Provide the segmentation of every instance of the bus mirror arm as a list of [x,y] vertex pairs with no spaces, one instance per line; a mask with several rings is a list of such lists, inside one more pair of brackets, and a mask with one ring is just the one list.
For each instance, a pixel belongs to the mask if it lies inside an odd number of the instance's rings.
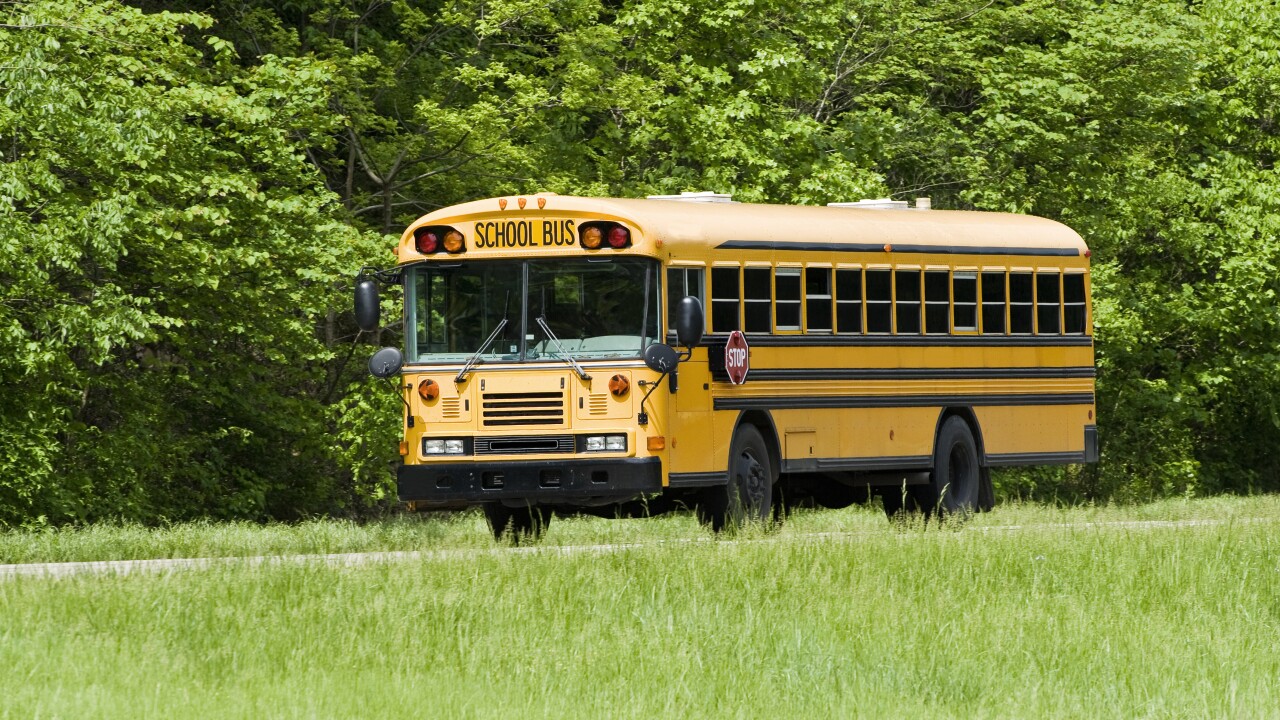
[[649,369],[661,373],[659,378],[651,383],[642,379],[637,383],[642,387],[649,385],[649,389],[641,400],[640,409],[637,420],[640,425],[646,425],[648,421],[648,415],[644,408],[649,397],[665,378],[670,377],[670,391],[674,393],[678,389],[677,376],[677,370],[680,359],[678,352],[666,344],[655,342],[646,347],[643,354],[645,364]]
[[641,379],[638,383],[642,387],[648,385],[649,389],[641,400],[640,405],[640,411],[637,417],[637,423],[642,426],[648,425],[648,414],[644,408],[646,402],[651,394],[661,385],[664,378],[669,378],[669,386],[670,392],[675,393],[678,389],[678,374],[677,369],[673,368],[664,372],[656,381],[650,382]]

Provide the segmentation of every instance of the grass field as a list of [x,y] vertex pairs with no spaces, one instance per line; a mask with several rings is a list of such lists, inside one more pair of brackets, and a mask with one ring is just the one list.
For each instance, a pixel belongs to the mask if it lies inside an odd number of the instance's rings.
[[[160,574],[0,580],[0,717],[491,717],[1275,717],[1280,699],[1280,500],[1244,498],[1099,508],[1001,507],[958,530],[894,529],[872,510],[800,513],[781,531],[715,542],[686,515],[639,521],[556,520],[546,540],[548,546],[640,542],[638,546],[608,551],[515,553],[492,548],[477,514],[362,525],[317,522],[298,526],[198,525],[156,530],[116,528],[0,535],[0,562],[405,549],[477,549],[428,559],[337,569],[318,566],[223,567]],[[1185,525],[1125,525],[1132,520],[1201,520]]]

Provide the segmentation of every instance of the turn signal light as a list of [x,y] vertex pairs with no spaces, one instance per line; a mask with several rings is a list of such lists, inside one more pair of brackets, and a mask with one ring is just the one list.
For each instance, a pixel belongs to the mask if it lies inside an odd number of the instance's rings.
[[429,401],[433,400],[439,396],[440,388],[438,384],[434,380],[428,379],[422,382],[418,387],[418,391],[421,398],[425,401]]
[[623,374],[614,374],[611,378],[608,384],[609,390],[614,396],[619,397],[626,395],[629,390],[629,381]]

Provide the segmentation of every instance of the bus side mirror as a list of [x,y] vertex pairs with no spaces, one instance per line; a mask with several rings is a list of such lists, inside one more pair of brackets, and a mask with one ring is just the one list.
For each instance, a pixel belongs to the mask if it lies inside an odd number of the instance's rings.
[[380,323],[380,308],[377,282],[374,278],[367,276],[357,277],[354,294],[354,312],[357,325],[363,332],[373,332],[379,329]]
[[675,312],[675,325],[678,343],[687,348],[693,348],[700,344],[705,324],[702,306],[697,298],[692,296],[686,296],[678,302]]
[[368,365],[370,373],[374,376],[381,379],[387,379],[399,373],[403,366],[403,356],[397,348],[391,347],[383,347],[370,358]]
[[662,343],[653,343],[646,348],[643,354],[644,361],[647,367],[656,372],[667,373],[675,370],[679,361],[679,357],[676,351],[669,346]]

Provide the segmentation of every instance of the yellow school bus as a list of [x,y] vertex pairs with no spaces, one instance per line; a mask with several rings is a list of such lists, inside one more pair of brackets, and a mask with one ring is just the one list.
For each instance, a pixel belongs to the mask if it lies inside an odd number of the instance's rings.
[[[369,363],[375,375],[398,378],[405,409],[398,496],[417,510],[483,505],[495,534],[539,535],[555,511],[629,516],[689,507],[716,530],[807,502],[834,508],[880,496],[887,512],[966,513],[991,507],[990,467],[1091,462],[1097,459],[1088,249],[1077,233],[1055,221],[1023,215],[930,209],[926,202],[867,201],[820,207],[744,204],[711,193],[639,199],[583,198],[545,193],[479,200],[438,210],[409,225],[396,248],[397,266],[380,274],[403,284],[405,348],[380,350]],[[364,329],[378,328],[376,281],[368,273],[357,281],[357,320]]]

